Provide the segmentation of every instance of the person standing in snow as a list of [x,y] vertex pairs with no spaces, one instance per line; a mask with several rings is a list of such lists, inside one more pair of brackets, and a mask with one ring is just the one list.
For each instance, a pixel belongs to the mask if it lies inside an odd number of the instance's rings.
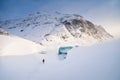
[[45,59],[42,60],[42,61],[44,65]]

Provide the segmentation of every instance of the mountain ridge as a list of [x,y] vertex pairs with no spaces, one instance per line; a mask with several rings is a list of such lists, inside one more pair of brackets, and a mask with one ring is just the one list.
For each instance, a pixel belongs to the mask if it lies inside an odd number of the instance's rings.
[[93,44],[97,42],[100,42],[108,40],[112,38],[113,38],[113,36],[106,32],[104,28],[102,26],[98,26],[89,21],[85,19],[81,16],[76,14],[64,14],[57,12],[55,12],[55,14],[45,14],[38,12],[34,13],[36,14],[31,14],[23,19],[17,19],[4,21],[0,21],[0,28],[1,28],[7,31],[12,34],[22,37],[26,39],[28,39],[34,42],[38,43],[43,46],[50,47],[53,45],[54,45],[54,47],[62,46],[66,46],[71,45],[69,46],[84,45]]

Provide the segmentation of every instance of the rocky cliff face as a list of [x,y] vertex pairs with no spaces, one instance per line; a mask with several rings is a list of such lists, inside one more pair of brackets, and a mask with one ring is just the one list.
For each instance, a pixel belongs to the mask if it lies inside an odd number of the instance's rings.
[[100,40],[104,40],[108,38],[108,39],[113,37],[111,36],[113,35],[111,35],[105,31],[105,29],[101,26],[94,25],[93,23],[87,20],[81,19],[83,18],[77,18],[77,17],[74,19],[66,20],[62,22],[73,37],[78,38],[82,37],[82,34],[85,34],[90,36],[94,38],[95,39]]

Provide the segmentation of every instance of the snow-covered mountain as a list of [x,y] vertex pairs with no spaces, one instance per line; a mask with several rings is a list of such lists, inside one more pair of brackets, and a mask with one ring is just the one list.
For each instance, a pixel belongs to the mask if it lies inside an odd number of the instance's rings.
[[62,14],[58,12],[53,13],[55,14],[51,14],[36,12],[38,13],[32,14],[31,14],[23,19],[16,19],[12,20],[0,21],[0,28],[1,28],[9,32],[10,33],[24,38],[35,42],[40,44],[42,46],[50,48],[48,49],[56,48],[54,47],[58,48],[60,46],[68,46],[85,45],[89,45],[94,43],[111,39],[112,37],[109,33],[108,34],[102,26],[98,26],[87,20],[82,17],[82,16],[74,14]]
[[[37,12],[36,14],[29,15],[29,16],[23,19],[10,20],[4,21],[0,21],[0,80],[119,80],[120,78],[120,74],[119,76],[120,71],[119,66],[120,68],[120,53],[120,48],[119,50],[120,44],[120,39],[118,40],[114,40],[109,42],[98,44],[91,46],[82,46],[78,47],[76,46],[83,45],[88,45],[99,42],[105,41],[110,39],[113,37],[108,33],[107,33],[103,27],[94,25],[93,23],[89,21],[78,15],[70,14],[62,14],[57,12],[57,13],[50,15]],[[45,63],[42,62],[43,58],[45,61]],[[19,38],[22,37],[26,39]],[[14,55],[15,56],[10,56],[10,55]],[[65,58],[64,62],[62,59],[64,59]],[[72,47],[75,46],[77,47]]]

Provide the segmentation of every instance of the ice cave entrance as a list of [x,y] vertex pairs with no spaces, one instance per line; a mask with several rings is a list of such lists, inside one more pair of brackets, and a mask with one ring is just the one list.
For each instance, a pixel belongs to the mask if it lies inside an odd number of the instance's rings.
[[65,47],[60,47],[58,52],[58,56],[60,60],[62,60],[66,59],[68,53],[66,53],[74,47],[70,46],[67,46]]

